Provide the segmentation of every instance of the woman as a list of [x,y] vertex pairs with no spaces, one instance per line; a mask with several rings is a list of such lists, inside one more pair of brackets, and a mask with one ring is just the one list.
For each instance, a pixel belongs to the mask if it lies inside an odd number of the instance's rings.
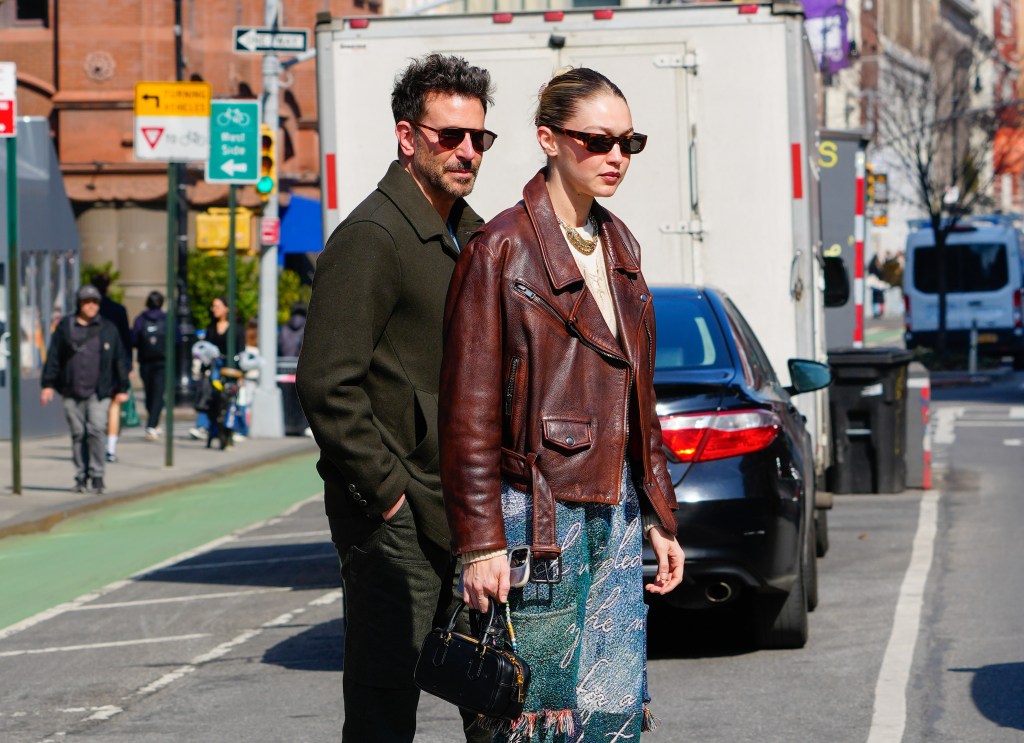
[[[594,200],[612,196],[647,137],[634,131],[628,105],[621,91],[600,73],[582,67],[558,74],[542,89],[536,117],[538,139],[548,165],[524,187],[524,200],[488,223],[461,253],[450,287],[445,317],[445,346],[440,395],[441,473],[455,552],[463,558],[463,598],[474,610],[485,611],[490,600],[508,601],[510,622],[533,677],[524,715],[499,740],[604,741],[617,732],[624,738],[652,727],[646,703],[646,613],[642,595],[641,547],[644,531],[658,557],[658,574],[647,590],[664,595],[682,580],[683,553],[675,539],[674,493],[664,458],[652,384],[655,337],[653,306],[639,266],[639,246],[624,224]],[[511,590],[507,549],[530,546],[533,564],[529,583]]]
[[[229,314],[230,310],[226,298],[217,295],[211,302],[210,311],[212,318],[206,329],[206,340],[217,346],[227,366],[234,366],[234,363],[227,360],[228,350]],[[236,339],[235,350],[236,354],[243,350],[242,337],[239,324],[236,324]]]

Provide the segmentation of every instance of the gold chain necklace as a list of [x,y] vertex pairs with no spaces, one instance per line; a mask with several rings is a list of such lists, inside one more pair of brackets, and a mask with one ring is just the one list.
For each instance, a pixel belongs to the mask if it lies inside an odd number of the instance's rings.
[[594,253],[598,246],[599,240],[598,229],[595,217],[591,214],[588,218],[594,238],[588,239],[582,235],[573,227],[564,222],[561,218],[556,215],[556,218],[559,224],[564,230],[567,238],[571,245],[583,255],[588,256]]

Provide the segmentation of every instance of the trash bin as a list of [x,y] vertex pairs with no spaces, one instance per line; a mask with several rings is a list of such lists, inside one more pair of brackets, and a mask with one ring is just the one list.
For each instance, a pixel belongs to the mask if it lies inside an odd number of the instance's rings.
[[306,418],[300,404],[295,383],[295,377],[298,357],[279,357],[277,363],[277,383],[282,395],[284,431],[286,435],[303,435],[308,426]]
[[905,450],[907,381],[907,367],[912,357],[910,352],[897,348],[873,348],[869,349],[838,349],[829,352],[828,358],[833,374],[833,382],[829,390],[833,445],[833,463],[827,474],[828,488],[834,493],[895,493],[904,490],[906,474]]

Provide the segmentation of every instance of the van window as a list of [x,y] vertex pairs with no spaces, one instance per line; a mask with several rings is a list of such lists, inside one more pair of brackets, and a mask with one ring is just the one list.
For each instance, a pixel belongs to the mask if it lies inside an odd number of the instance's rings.
[[[1003,288],[1008,282],[1007,248],[1004,243],[978,243],[980,244],[945,245],[947,291],[958,293],[993,291]],[[914,285],[920,291],[926,293],[938,293],[937,249],[933,246],[921,246],[914,251]]]

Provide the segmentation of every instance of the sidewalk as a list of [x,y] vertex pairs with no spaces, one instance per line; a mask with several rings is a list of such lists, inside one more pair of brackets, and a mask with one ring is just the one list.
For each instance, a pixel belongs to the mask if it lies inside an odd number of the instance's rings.
[[205,449],[205,440],[197,441],[189,437],[188,430],[195,423],[183,407],[175,412],[174,467],[165,468],[165,441],[146,442],[142,427],[122,430],[117,450],[119,462],[106,464],[105,480],[106,490],[102,495],[73,493],[74,469],[71,459],[70,435],[21,440],[21,495],[12,494],[12,458],[10,441],[0,441],[0,537],[47,530],[62,519],[111,504],[193,484],[297,455],[307,455],[313,468],[318,448],[311,438],[290,436],[282,439],[249,439],[221,452],[216,441],[210,449]]

